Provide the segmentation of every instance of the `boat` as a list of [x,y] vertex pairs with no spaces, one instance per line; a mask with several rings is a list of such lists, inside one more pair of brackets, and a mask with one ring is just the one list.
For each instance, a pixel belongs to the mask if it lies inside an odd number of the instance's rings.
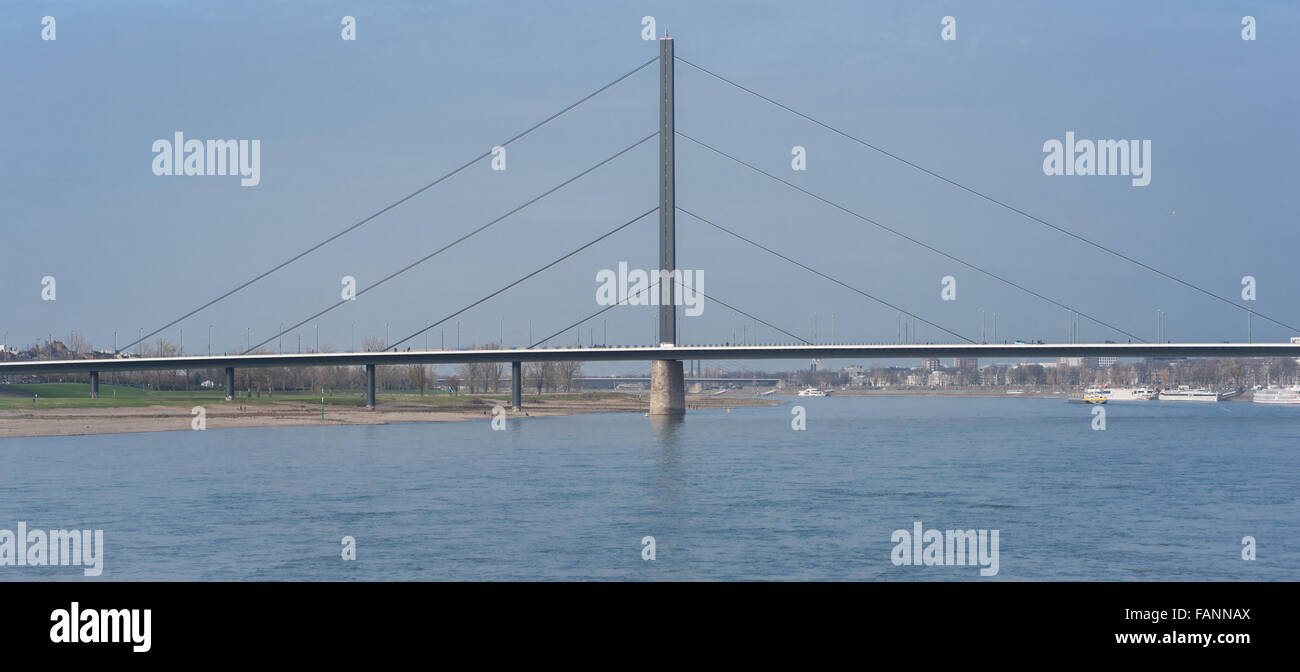
[[1260,389],[1255,391],[1253,397],[1253,402],[1267,404],[1300,404],[1300,386],[1292,386],[1287,388],[1273,387]]
[[1158,396],[1159,401],[1182,401],[1205,402],[1216,402],[1220,401],[1221,397],[1220,393],[1215,391],[1203,388],[1192,389],[1185,385],[1175,390],[1161,390]]
[[1099,393],[1094,390],[1089,390],[1082,393],[1073,393],[1068,396],[1067,403],[1076,403],[1095,404],[1099,405],[1107,403],[1107,396]]
[[824,397],[829,395],[829,391],[813,387],[807,387],[797,393],[797,396],[804,397]]
[[1024,389],[1013,389],[1011,390],[1007,390],[1006,394],[1011,395],[1020,395],[1024,394]]
[[1147,401],[1152,400],[1157,396],[1158,391],[1152,388],[1142,387],[1136,388],[1116,388],[1106,390],[1109,401]]

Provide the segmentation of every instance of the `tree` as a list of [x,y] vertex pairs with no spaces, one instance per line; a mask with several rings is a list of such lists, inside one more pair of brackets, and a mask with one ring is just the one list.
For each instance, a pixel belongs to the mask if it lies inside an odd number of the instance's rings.
[[581,376],[582,366],[582,361],[564,361],[556,362],[556,369],[557,383],[566,391],[570,392],[576,390],[576,378]]
[[538,395],[542,393],[544,387],[549,380],[551,380],[553,367],[552,362],[546,361],[540,362],[530,362],[525,365],[525,379],[530,387],[535,387]]
[[[500,362],[483,362],[478,365],[484,391],[489,391],[496,392],[504,373],[504,364]],[[496,349],[496,346],[490,345],[485,349]]]
[[478,374],[477,363],[462,364],[458,367],[459,377],[464,379],[469,387],[468,391],[472,394],[476,392],[476,387],[478,379]]
[[436,380],[436,373],[430,366],[422,364],[414,364],[407,367],[407,375],[409,384],[418,390],[420,395],[424,396],[430,377]]
[[90,355],[92,347],[89,341],[80,332],[72,331],[66,344],[74,358],[84,358]]

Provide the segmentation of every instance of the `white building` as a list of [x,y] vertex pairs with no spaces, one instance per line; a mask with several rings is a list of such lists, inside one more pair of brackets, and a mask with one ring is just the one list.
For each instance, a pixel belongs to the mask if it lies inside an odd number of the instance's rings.
[[939,370],[930,372],[927,381],[930,386],[939,387],[943,387],[948,386],[951,382],[951,375],[946,372]]

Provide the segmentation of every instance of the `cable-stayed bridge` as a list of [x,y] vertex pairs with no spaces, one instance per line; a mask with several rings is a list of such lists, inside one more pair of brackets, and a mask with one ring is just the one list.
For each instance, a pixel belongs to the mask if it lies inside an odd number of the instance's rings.
[[[512,363],[512,406],[521,406],[522,363],[541,361],[651,361],[651,407],[652,414],[677,414],[685,411],[684,360],[875,358],[1082,357],[1300,357],[1300,343],[1188,343],[1150,342],[1127,330],[1034,289],[1029,282],[1014,280],[771,173],[714,145],[675,129],[675,66],[679,62],[715,80],[916,171],[1214,301],[1240,308],[1249,320],[1258,319],[1300,334],[1297,328],[1099,242],[1034,215],[819,120],[704,67],[675,56],[673,39],[660,39],[660,54],[496,146],[505,148],[657,63],[659,74],[659,129],[460,237],[356,291],[357,298],[430,261],[654,139],[658,138],[658,203],[599,236],[375,352],[263,354],[259,348],[349,303],[347,298],[327,305],[239,354],[215,356],[124,357],[131,348],[225,300],[427,192],[493,155],[491,149],[405,196],[116,350],[119,358],[0,363],[0,374],[53,373],[89,373],[92,397],[98,394],[99,373],[111,371],[225,369],[227,398],[234,397],[234,372],[237,368],[319,366],[365,366],[368,407],[375,406],[375,367],[388,365],[505,362]],[[932,253],[1046,303],[1101,326],[1129,342],[1080,343],[991,344],[949,328],[716,221],[676,204],[675,143],[679,137],[701,148]],[[951,343],[915,343],[915,329],[895,344],[827,344],[812,342],[692,285],[686,276],[676,272],[676,216],[678,212],[776,258],[943,334]],[[659,267],[646,286],[523,348],[487,350],[401,350],[401,346],[547,271],[653,215],[659,220]],[[677,315],[682,292],[693,292],[793,339],[785,344],[678,344]],[[551,340],[622,305],[657,305],[657,344],[612,347],[548,347]]]

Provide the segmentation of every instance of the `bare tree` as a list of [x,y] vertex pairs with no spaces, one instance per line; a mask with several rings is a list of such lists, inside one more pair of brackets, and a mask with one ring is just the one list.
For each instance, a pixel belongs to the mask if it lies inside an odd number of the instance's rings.
[[468,392],[472,394],[476,392],[476,386],[478,379],[478,363],[467,363],[461,364],[458,368],[459,375],[457,380],[463,378],[469,386]]
[[525,376],[528,386],[536,388],[537,394],[541,394],[544,387],[551,377],[551,362],[541,361],[543,362],[530,362],[525,365]]
[[74,358],[83,358],[89,355],[92,349],[90,342],[79,332],[72,331],[66,343]]
[[561,361],[555,363],[556,367],[556,376],[558,385],[566,391],[570,392],[576,390],[576,378],[581,376],[582,368],[582,362],[574,361]]
[[424,396],[431,375],[436,381],[436,372],[429,366],[422,364],[414,364],[407,367],[407,375],[409,384],[419,391],[420,396]]

